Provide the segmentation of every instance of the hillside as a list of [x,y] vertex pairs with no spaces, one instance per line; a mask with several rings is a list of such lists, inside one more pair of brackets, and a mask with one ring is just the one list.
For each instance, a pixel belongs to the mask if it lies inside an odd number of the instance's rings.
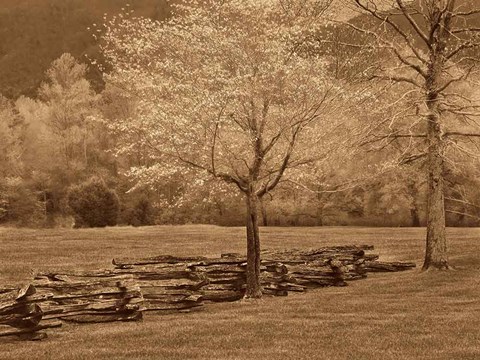
[[[129,0],[1,0],[0,5],[0,74],[0,93],[11,98],[15,98],[21,95],[35,96],[36,89],[44,77],[44,73],[54,59],[58,58],[63,52],[70,52],[77,58],[86,60],[86,56],[98,58],[98,47],[87,27],[102,23],[104,14],[112,15],[120,12],[122,7],[126,6]],[[136,14],[157,19],[165,18],[168,13],[168,5],[166,0],[136,0],[131,2],[130,8],[134,10]],[[92,72],[88,75],[97,87],[101,86],[99,74]]]

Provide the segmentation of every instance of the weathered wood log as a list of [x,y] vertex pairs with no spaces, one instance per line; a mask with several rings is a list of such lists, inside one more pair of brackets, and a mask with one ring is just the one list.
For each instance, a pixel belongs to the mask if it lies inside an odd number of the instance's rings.
[[19,289],[18,288],[10,286],[0,286],[0,296],[1,294],[10,293],[14,291]]
[[271,262],[263,261],[262,264],[263,265],[265,266],[265,271],[271,273],[282,274],[286,274],[289,272],[288,268],[285,264],[277,262]]
[[[304,292],[306,289],[306,287],[302,285],[286,282],[280,282],[278,283],[262,283],[262,285],[263,289],[267,289],[271,292],[273,290],[298,292]],[[285,296],[282,294],[280,292],[278,296]]]
[[207,276],[211,276],[213,274],[229,274],[231,273],[236,274],[241,273],[241,274],[245,273],[245,268],[234,263],[235,264],[222,264],[200,265],[190,265],[188,268],[195,272],[201,272],[207,274]]
[[32,334],[37,334],[39,331],[52,328],[57,328],[62,326],[62,323],[59,321],[41,321],[43,322],[31,328],[15,329],[10,328],[4,329],[0,329],[0,337],[13,336],[19,336],[27,334],[31,334],[33,335],[23,339],[35,340],[39,340],[45,338],[45,334],[40,336],[36,336]]
[[144,287],[156,287],[161,288],[165,290],[187,290],[194,291],[199,289],[204,286],[210,283],[208,279],[195,280],[189,279],[176,279],[170,280],[164,279],[166,280],[156,280],[140,281],[138,282],[141,289]]
[[377,254],[365,254],[363,257],[364,260],[367,261],[374,261],[379,259],[379,255]]
[[45,295],[36,294],[36,290],[34,286],[29,284],[21,288],[10,292],[2,294],[0,301],[0,324],[6,324],[14,327],[23,328],[36,326],[40,321],[42,317],[42,311],[40,307],[37,303],[51,297],[51,294]]
[[52,327],[57,327],[58,324],[45,323],[43,318],[44,314],[43,310],[38,303],[42,299],[50,298],[51,293],[46,296],[36,294],[36,289],[31,283],[21,288],[14,290],[9,293],[3,293],[2,298],[0,314],[0,324],[15,328],[15,330],[9,329],[0,329],[0,336],[7,336],[16,335],[26,340],[40,340],[48,336],[44,333],[40,333],[37,331]]
[[222,275],[209,277],[209,284],[233,284],[237,285],[240,284],[244,284],[246,281],[246,276],[243,274],[238,276],[234,276]]
[[290,283],[280,283],[279,285],[281,288],[286,290],[290,292],[304,292],[306,289],[306,287],[298,284]]
[[276,288],[277,287],[264,286],[262,289],[262,293],[265,295],[278,296],[288,296],[288,290]]
[[416,264],[412,262],[390,262],[370,261],[365,261],[365,270],[368,272],[396,272],[410,270],[416,267]]
[[73,283],[71,282],[92,281],[101,281],[101,279],[113,279],[117,280],[122,278],[127,279],[180,279],[185,277],[194,276],[191,271],[185,268],[185,266],[172,268],[168,267],[158,267],[144,266],[142,267],[134,267],[122,269],[91,271],[71,271],[63,273],[53,272],[53,271],[36,274],[35,279],[39,281],[43,280],[65,282]]
[[204,301],[216,302],[231,301],[235,301],[244,297],[245,291],[243,288],[239,288],[235,286],[227,287],[228,285],[221,286],[217,285],[206,285],[200,289],[200,293],[202,294]]
[[95,322],[116,321],[122,320],[127,321],[140,319],[143,309],[143,298],[140,287],[135,284],[133,276],[128,274],[117,274],[104,270],[86,272],[78,271],[71,271],[66,274],[60,274],[54,271],[37,274],[35,284],[41,293],[50,292],[48,299],[42,303],[45,319],[73,319],[80,322]]
[[159,311],[184,310],[203,306],[203,296],[199,294],[195,294],[193,295],[186,296],[181,299],[176,299],[178,300],[173,301],[162,299],[148,299],[147,304],[147,308],[146,310],[150,311],[154,310]]
[[369,245],[360,245],[358,246],[334,246],[312,249],[300,249],[278,250],[272,250],[268,249],[262,251],[262,258],[269,258],[274,257],[278,259],[285,257],[291,259],[310,259],[319,258],[337,255],[352,255],[356,256],[361,257],[365,255],[365,251],[373,250],[373,246]]
[[30,328],[35,326],[39,324],[43,316],[43,312],[39,305],[34,303],[21,303],[13,312],[5,314],[0,317],[0,324],[5,324],[17,328]]
[[80,318],[81,316],[85,316],[89,318],[93,316],[105,317],[106,316],[110,317],[116,321],[122,318],[129,320],[134,318],[137,319],[141,318],[141,313],[144,309],[144,299],[133,298],[132,301],[127,304],[122,304],[117,300],[104,300],[87,303],[69,304],[47,303],[43,305],[44,319],[66,319],[72,317]]
[[118,276],[110,270],[90,271],[73,271],[63,272],[60,270],[51,270],[47,272],[39,272],[34,275],[34,280],[37,281],[68,282],[85,281],[84,277],[85,278],[91,278],[98,279],[99,282],[102,277],[109,278]]
[[146,286],[142,284],[141,289],[144,298],[147,298],[149,296],[188,296],[197,294],[197,291],[181,289],[165,289],[164,287],[156,286]]
[[207,259],[204,257],[177,257],[169,255],[161,255],[158,256],[140,259],[126,258],[113,258],[112,263],[117,267],[121,267],[135,265],[163,264],[171,264],[186,263],[199,262]]

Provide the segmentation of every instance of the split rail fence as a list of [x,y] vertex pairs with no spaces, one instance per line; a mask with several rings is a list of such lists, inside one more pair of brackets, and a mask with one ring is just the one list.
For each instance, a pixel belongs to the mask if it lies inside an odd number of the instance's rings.
[[[0,288],[0,337],[16,335],[24,339],[39,340],[47,336],[42,330],[59,327],[65,322],[90,323],[120,321],[136,321],[142,319],[144,311],[169,312],[189,312],[211,302],[235,301],[244,297],[246,286],[246,258],[238,253],[223,254],[220,258],[159,256],[141,259],[123,258],[113,258],[114,269],[86,271],[50,271],[37,273],[31,283],[21,288],[8,287]],[[346,286],[347,282],[366,278],[368,272],[392,272],[408,270],[415,267],[415,263],[403,262],[381,262],[378,255],[365,252],[373,250],[373,246],[339,246],[305,250],[267,250],[262,252],[261,271],[260,276],[264,294],[268,296],[286,296],[290,292],[303,292],[309,289],[328,286]]]

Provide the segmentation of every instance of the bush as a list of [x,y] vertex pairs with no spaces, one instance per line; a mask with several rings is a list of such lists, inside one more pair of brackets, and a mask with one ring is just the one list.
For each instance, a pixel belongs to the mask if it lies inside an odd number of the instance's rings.
[[68,204],[74,214],[75,222],[74,227],[98,227],[113,226],[117,224],[117,220],[120,208],[119,200],[115,191],[108,188],[104,181],[100,179],[95,178],[76,186],[71,187],[68,194]]

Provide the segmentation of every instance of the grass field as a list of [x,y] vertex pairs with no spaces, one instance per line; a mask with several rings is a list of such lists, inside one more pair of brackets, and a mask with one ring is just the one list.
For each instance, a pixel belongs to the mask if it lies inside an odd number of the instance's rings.
[[[368,279],[350,283],[349,287],[320,289],[303,294],[294,294],[284,298],[267,298],[255,301],[208,305],[201,311],[188,314],[158,315],[147,313],[143,322],[90,325],[65,325],[62,329],[50,331],[48,340],[41,342],[24,342],[0,339],[0,359],[260,359],[264,360],[287,359],[480,359],[480,229],[449,229],[451,264],[457,269],[447,272],[426,272],[414,271],[390,274],[371,274]],[[218,255],[223,252],[244,252],[244,230],[240,228],[226,228],[210,226],[164,226],[159,227],[76,230],[28,230],[0,229],[0,285],[28,282],[32,270],[88,268],[110,268],[111,258],[119,256],[150,256],[162,254],[187,255]],[[383,260],[410,260],[421,266],[424,241],[424,229],[392,228],[262,228],[263,248],[315,247],[338,244],[373,244]]]

